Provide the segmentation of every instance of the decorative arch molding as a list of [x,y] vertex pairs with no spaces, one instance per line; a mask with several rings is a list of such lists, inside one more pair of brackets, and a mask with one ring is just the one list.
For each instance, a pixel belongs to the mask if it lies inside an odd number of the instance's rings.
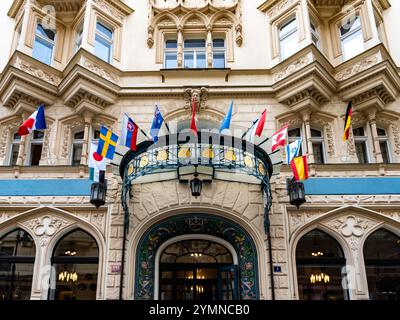
[[246,300],[254,300],[260,298],[259,287],[259,269],[257,248],[253,239],[245,229],[237,223],[229,219],[211,214],[199,213],[193,214],[181,214],[175,215],[152,224],[140,238],[136,246],[130,249],[136,249],[135,282],[134,298],[138,300],[149,300],[154,299],[154,291],[155,259],[157,251],[164,242],[176,237],[189,234],[195,234],[209,235],[220,238],[228,242],[235,249],[239,262],[239,278],[241,299]]

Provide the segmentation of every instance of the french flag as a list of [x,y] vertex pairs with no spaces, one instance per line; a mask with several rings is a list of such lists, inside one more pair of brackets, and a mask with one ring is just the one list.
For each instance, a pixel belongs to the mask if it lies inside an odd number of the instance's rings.
[[264,128],[265,123],[266,119],[267,112],[266,108],[261,115],[255,122],[253,126],[253,129],[250,136],[250,140],[253,142],[256,135],[260,137]]
[[133,121],[127,114],[124,114],[124,116],[122,124],[122,128],[120,138],[120,144],[129,148],[134,151],[137,151],[137,147],[136,142],[137,144],[138,127]]
[[39,130],[46,129],[46,125],[44,109],[44,105],[40,105],[38,109],[19,127],[18,134],[21,136],[30,134],[33,130]]

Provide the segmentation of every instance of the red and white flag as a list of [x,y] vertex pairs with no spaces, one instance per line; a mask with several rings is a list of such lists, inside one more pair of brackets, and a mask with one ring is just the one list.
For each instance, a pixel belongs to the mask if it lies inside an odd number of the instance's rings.
[[266,108],[261,115],[254,124],[250,136],[250,141],[252,141],[253,142],[256,135],[260,137],[262,133],[265,124],[267,111]]
[[38,109],[19,127],[18,134],[21,136],[30,134],[33,130],[41,130],[46,129],[46,123],[45,119],[44,106],[40,105]]
[[192,116],[190,125],[190,129],[194,131],[197,136],[196,116],[196,103],[194,97],[192,100]]
[[279,146],[284,146],[286,143],[286,138],[288,131],[288,125],[286,125],[283,127],[278,131],[273,134],[272,139],[272,150],[270,151],[274,152]]

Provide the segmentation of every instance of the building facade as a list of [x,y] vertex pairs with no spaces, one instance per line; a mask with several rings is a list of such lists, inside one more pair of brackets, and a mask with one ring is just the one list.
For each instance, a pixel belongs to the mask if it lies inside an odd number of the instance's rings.
[[[235,299],[400,299],[400,45],[398,39],[400,2],[391,0],[154,0],[3,0],[0,4],[2,39],[0,61],[0,299]],[[125,112],[144,130],[138,136],[138,146],[146,146],[156,104],[170,128],[163,128],[159,136],[185,132],[191,120],[193,99],[196,105],[199,131],[217,130],[233,100],[232,125],[228,135],[241,139],[242,134],[266,108],[267,118],[263,134],[255,140],[256,148],[250,157],[242,150],[221,149],[227,168],[211,175],[204,171],[198,175],[204,184],[199,197],[193,197],[188,183],[194,172],[166,171],[161,164],[170,158],[143,148],[136,155],[121,146],[107,168],[107,197],[105,205],[95,208],[91,203],[88,164],[90,145],[98,141],[100,126],[106,126],[119,135]],[[293,173],[285,161],[285,150],[271,154],[271,144],[266,139],[285,124],[289,125],[288,141],[302,139],[302,154],[307,155],[310,178],[304,182],[307,202],[297,208],[290,204],[287,187]],[[45,105],[47,129],[19,137],[17,128],[41,104]],[[127,194],[123,194],[124,172],[149,168],[152,163],[158,164],[157,170],[133,180]],[[346,109],[348,101],[353,101],[352,127],[349,141],[342,140]],[[266,175],[273,199],[266,197],[263,188],[253,173]],[[270,235],[265,232],[266,209],[269,205]],[[129,230],[125,231],[125,212],[129,212]],[[247,169],[239,173],[240,160]],[[125,195],[128,203],[124,207],[121,200]]]

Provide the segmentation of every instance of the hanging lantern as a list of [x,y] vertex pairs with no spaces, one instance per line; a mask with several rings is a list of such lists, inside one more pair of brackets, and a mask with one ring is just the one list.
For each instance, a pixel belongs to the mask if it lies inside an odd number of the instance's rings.
[[297,181],[293,181],[289,184],[288,189],[290,201],[290,204],[294,205],[298,208],[300,207],[299,206],[306,202],[304,184],[301,182]]
[[190,187],[192,195],[192,196],[196,197],[196,198],[200,196],[202,188],[202,181],[196,177],[194,179],[190,180]]
[[105,182],[96,182],[91,185],[91,195],[90,202],[98,208],[103,205],[105,204],[107,188],[107,186]]

